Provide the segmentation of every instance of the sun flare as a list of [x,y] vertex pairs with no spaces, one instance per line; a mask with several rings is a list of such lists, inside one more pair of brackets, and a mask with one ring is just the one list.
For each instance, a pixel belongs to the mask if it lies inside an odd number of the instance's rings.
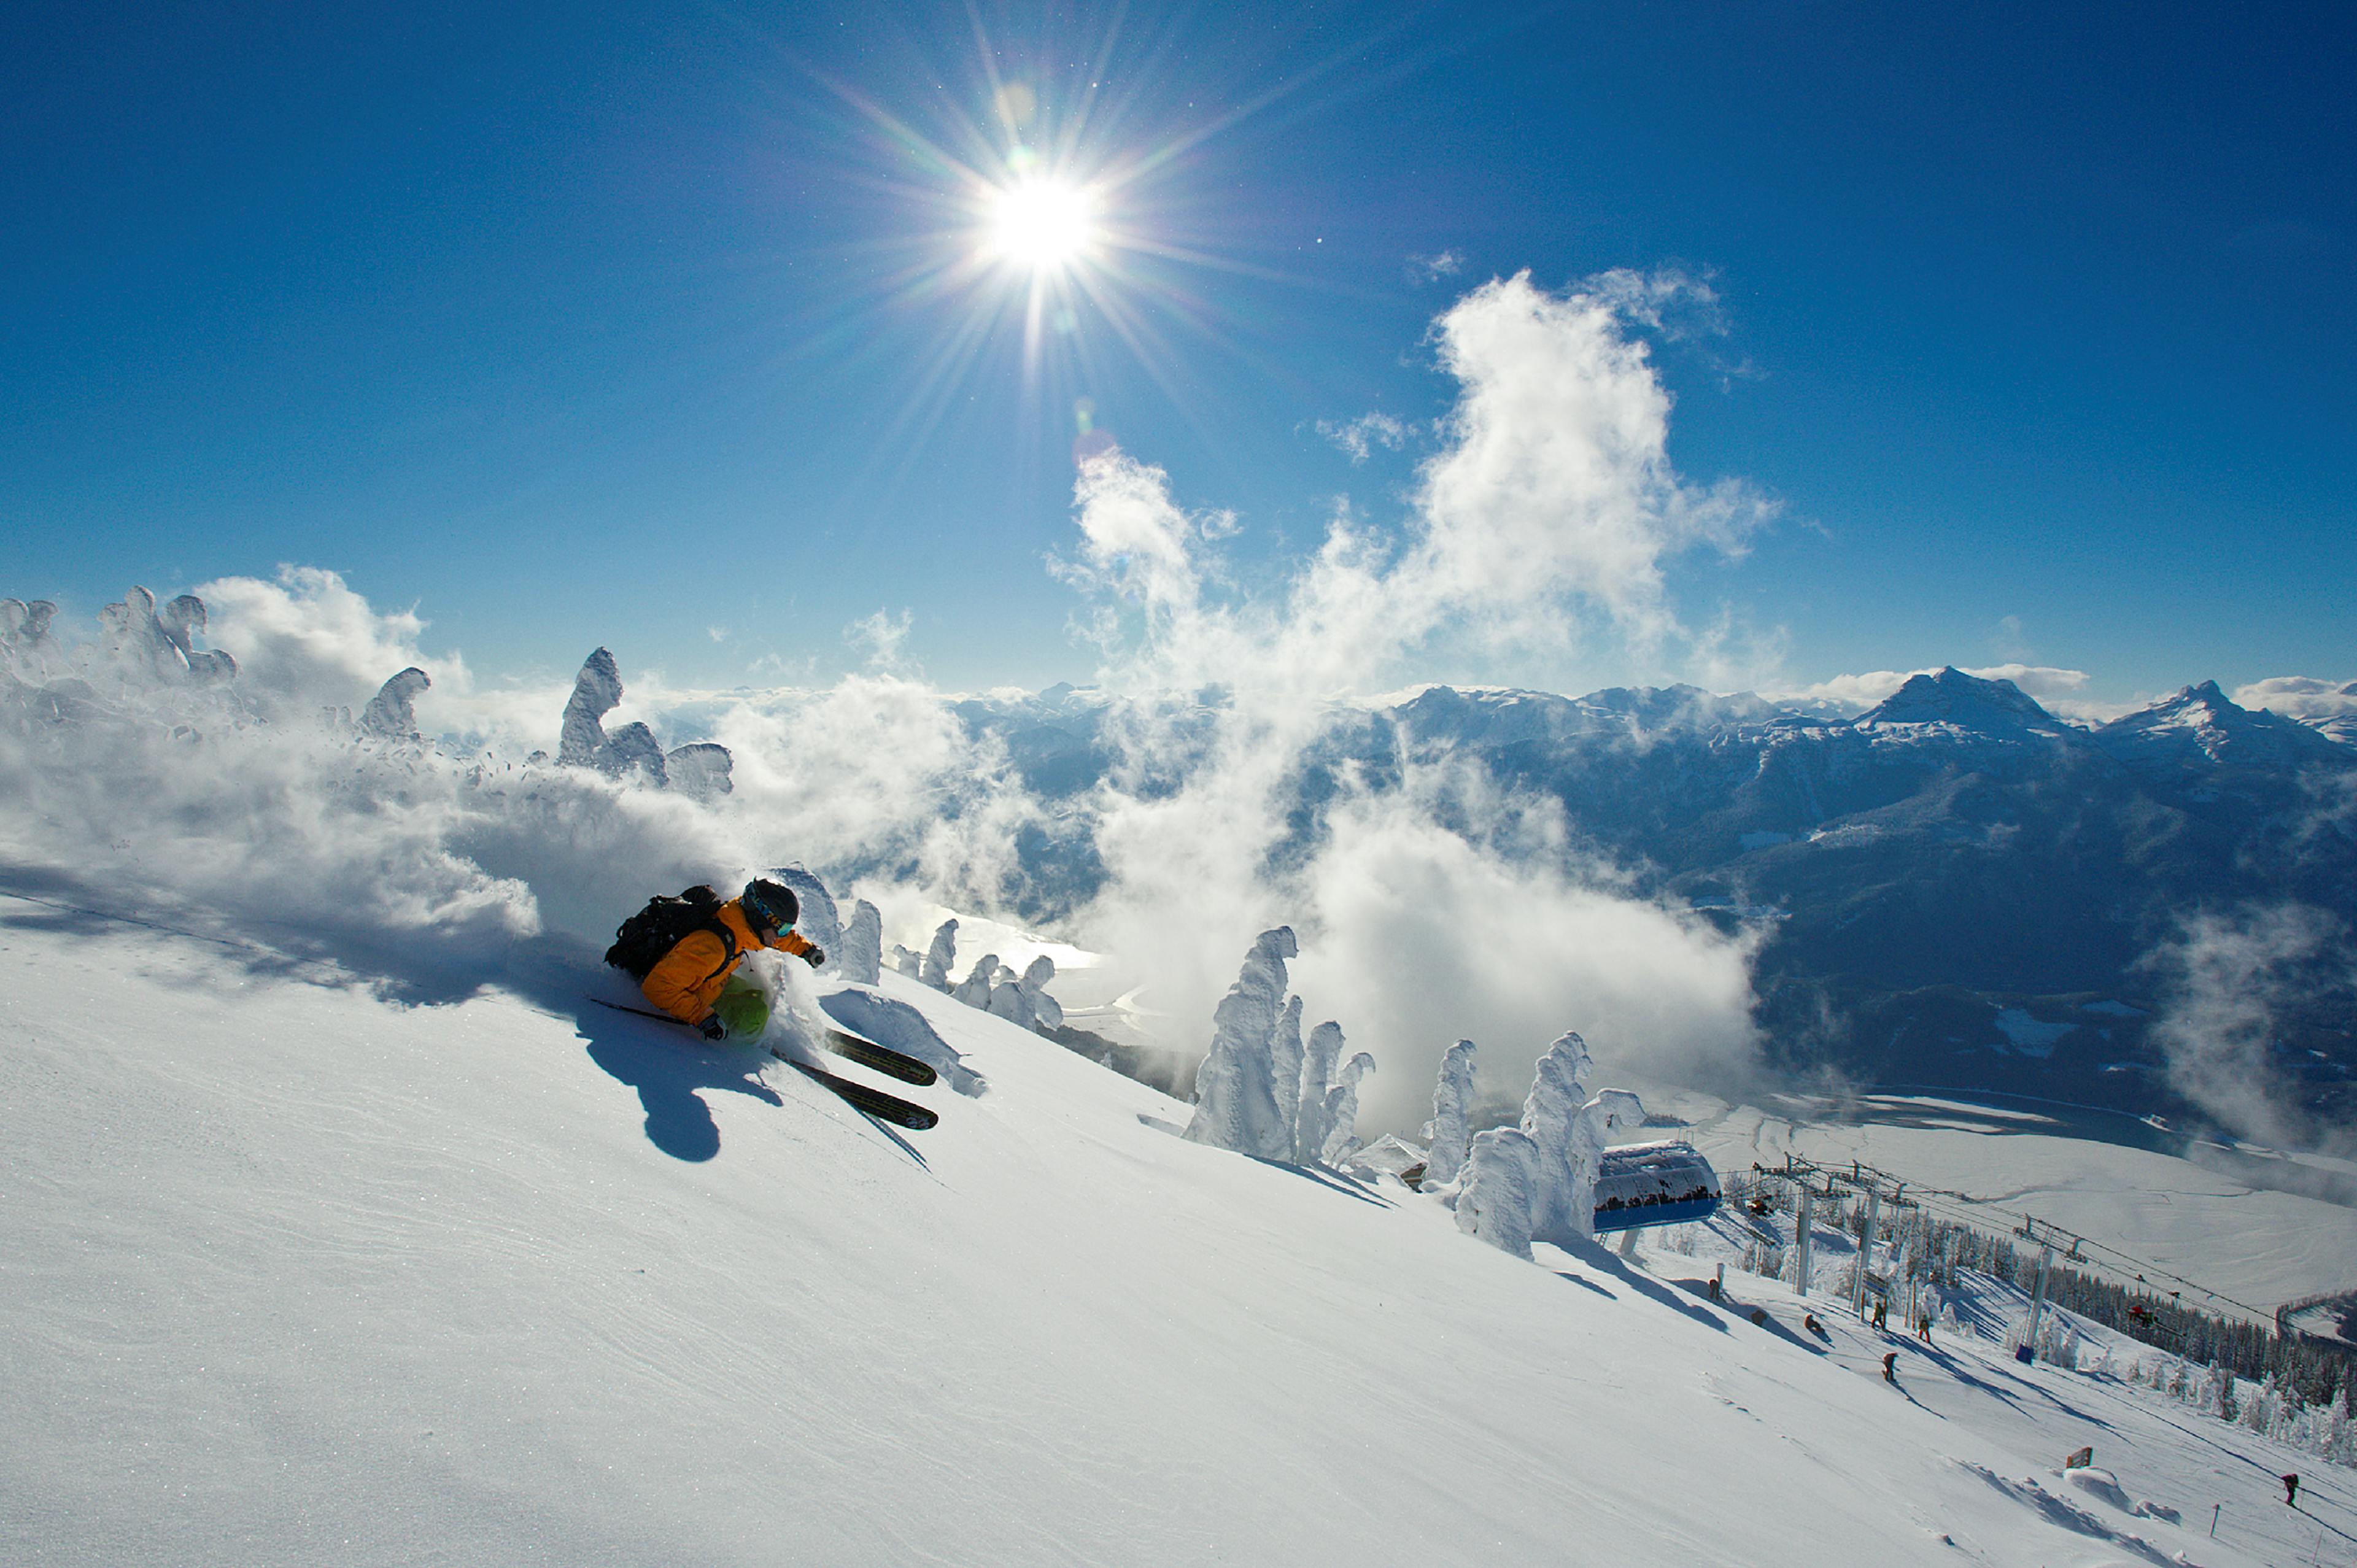
[[990,215],[988,247],[993,255],[1034,271],[1057,271],[1086,255],[1095,236],[1093,203],[1087,191],[1078,186],[1052,180],[1028,180],[1004,188],[996,194]]

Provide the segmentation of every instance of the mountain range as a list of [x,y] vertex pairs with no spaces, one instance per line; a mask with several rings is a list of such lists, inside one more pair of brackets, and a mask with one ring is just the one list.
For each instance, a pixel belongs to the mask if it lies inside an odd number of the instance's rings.
[[[1780,1067],[1857,1084],[1934,1086],[2053,1096],[2144,1114],[2190,1110],[2171,1090],[2151,1026],[2171,1001],[2169,952],[2195,917],[2299,905],[2357,923],[2357,749],[2305,723],[2238,704],[2208,682],[2099,727],[2059,719],[2012,682],[1947,670],[1912,677],[1885,701],[1857,716],[1684,686],[1609,689],[1577,697],[1519,690],[1427,687],[1398,702],[1335,709],[1287,785],[1293,849],[1317,840],[1322,806],[1346,786],[1387,789],[1414,763],[1472,764],[1500,786],[1559,803],[1582,852],[1615,865],[1640,892],[1691,905],[1730,929],[1764,925],[1754,976],[1767,1051]],[[1051,919],[1082,905],[1104,876],[1089,835],[1088,791],[1117,761],[1111,703],[1094,692],[1060,686],[1029,697],[970,700],[958,712],[973,733],[996,735],[1032,790],[1071,805],[1069,834],[1028,836],[1012,899],[1025,916]],[[2304,988],[2297,978],[2272,1000],[2276,1065],[2313,1114],[2338,1120],[2357,1107],[2357,1051],[2345,988]]]

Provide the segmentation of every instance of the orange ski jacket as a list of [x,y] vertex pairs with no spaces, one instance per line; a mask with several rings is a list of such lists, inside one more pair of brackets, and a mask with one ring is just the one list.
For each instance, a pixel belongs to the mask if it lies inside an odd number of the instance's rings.
[[[716,918],[736,938],[733,952],[709,929],[692,931],[658,961],[640,984],[648,1000],[686,1024],[698,1025],[713,1012],[714,1004],[727,979],[746,954],[762,947],[741,908],[741,899],[731,899],[720,907]],[[812,950],[812,944],[790,929],[768,946],[798,957]]]

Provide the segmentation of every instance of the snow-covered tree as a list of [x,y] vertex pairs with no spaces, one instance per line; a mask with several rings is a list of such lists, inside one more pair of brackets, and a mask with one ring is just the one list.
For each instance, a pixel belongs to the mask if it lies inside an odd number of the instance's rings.
[[[1457,1202],[1459,1227],[1518,1255],[1527,1255],[1531,1241],[1543,1240],[1563,1245],[1593,1237],[1596,1172],[1611,1132],[1642,1122],[1642,1103],[1630,1091],[1608,1089],[1588,1099],[1585,1087],[1593,1062],[1580,1035],[1567,1031],[1541,1057],[1519,1125],[1512,1138],[1484,1133],[1473,1141]],[[1469,1212],[1466,1197],[1479,1189],[1484,1194]]]
[[1059,1026],[1063,1019],[1060,1005],[1043,989],[1054,972],[1053,960],[1039,954],[1018,979],[1010,969],[1001,968],[989,995],[988,1011],[1028,1030],[1050,1031]]
[[610,650],[600,646],[586,660],[564,710],[557,758],[559,765],[589,768],[617,779],[632,779],[659,788],[673,787],[672,768],[675,759],[684,778],[677,782],[681,791],[701,800],[730,793],[733,761],[726,748],[710,742],[694,743],[667,756],[652,731],[641,722],[628,723],[608,736],[601,720],[619,703],[624,691]]
[[1189,1139],[1267,1159],[1289,1162],[1294,1156],[1295,1127],[1282,1114],[1275,1080],[1275,1058],[1287,982],[1286,961],[1297,955],[1296,936],[1288,926],[1265,931],[1254,944],[1232,989],[1215,1008],[1212,1045],[1196,1077],[1194,1114],[1185,1133]]
[[65,664],[62,649],[48,629],[58,607],[48,600],[22,601],[13,598],[0,599],[0,668],[38,685]]
[[905,977],[921,982],[923,971],[923,958],[904,945],[896,943],[892,950],[892,961],[895,971]]
[[795,929],[806,940],[822,948],[828,962],[839,961],[844,942],[835,900],[820,877],[799,865],[771,868],[767,875],[793,891],[799,908]]
[[1046,954],[1039,954],[1026,967],[1020,984],[1024,996],[1032,1012],[1034,1026],[1043,1030],[1052,1030],[1061,1026],[1065,1018],[1060,1004],[1045,990],[1056,973],[1054,961]]
[[418,736],[413,705],[417,695],[431,686],[430,679],[425,671],[414,666],[403,670],[385,681],[361,717],[360,727],[363,735],[390,739],[412,739]]
[[1288,995],[1279,1014],[1270,1049],[1270,1083],[1275,1101],[1277,1125],[1285,1131],[1286,1153],[1278,1158],[1295,1158],[1305,1053],[1301,1029],[1302,1002],[1298,995]]
[[844,951],[840,963],[845,979],[856,983],[874,984],[879,983],[881,971],[881,915],[877,907],[864,899],[855,899],[852,918],[845,930]]
[[1474,1136],[1459,1178],[1455,1206],[1458,1229],[1519,1258],[1530,1259],[1534,1214],[1544,1207],[1540,1150],[1534,1140],[1517,1128],[1491,1128]]
[[1423,1131],[1429,1150],[1424,1184],[1436,1187],[1458,1178],[1469,1148],[1468,1117],[1473,1084],[1475,1044],[1462,1038],[1446,1053],[1440,1067],[1433,1099],[1434,1113]]
[[622,687],[615,660],[608,650],[599,646],[586,660],[564,710],[557,759],[562,766],[589,767],[608,740],[601,721],[620,702]]
[[952,989],[951,974],[955,961],[955,940],[959,922],[952,917],[937,928],[922,963],[919,978],[925,985],[945,993]]
[[733,757],[726,748],[714,742],[688,743],[667,753],[663,760],[669,787],[673,790],[706,803],[733,792]]
[[[1326,1094],[1324,1119],[1327,1132],[1316,1156],[1318,1163],[1337,1165],[1357,1148],[1355,1127],[1361,1079],[1377,1068],[1373,1057],[1361,1051],[1349,1059]],[[1312,1033],[1313,1038],[1330,1030],[1338,1052],[1342,1039],[1339,1026],[1329,1021],[1320,1025]]]
[[1325,1147],[1332,1122],[1328,1104],[1329,1093],[1337,1087],[1335,1078],[1344,1043],[1343,1034],[1338,1024],[1329,1021],[1313,1028],[1307,1042],[1301,1070],[1298,1111],[1297,1115],[1296,1158],[1304,1165],[1325,1161]]
[[953,999],[971,1006],[985,1009],[989,1006],[992,991],[1001,967],[997,956],[994,953],[985,955],[976,961],[966,979],[954,986],[950,993]]

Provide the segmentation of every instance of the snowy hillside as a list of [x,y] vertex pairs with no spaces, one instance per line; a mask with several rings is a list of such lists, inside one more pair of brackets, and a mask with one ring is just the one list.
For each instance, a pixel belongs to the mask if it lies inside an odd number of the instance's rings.
[[[545,941],[519,954],[501,985],[462,1002],[402,1006],[322,959],[113,914],[78,897],[0,898],[0,1134],[10,1173],[0,1258],[0,1559],[21,1563],[2284,1563],[2351,1560],[2352,1475],[2092,1373],[2014,1366],[1995,1344],[1901,1342],[1899,1388],[1874,1376],[1880,1340],[1819,1300],[1831,1344],[1800,1327],[1801,1305],[1738,1275],[1727,1305],[1702,1300],[1693,1260],[1541,1250],[1538,1267],[1482,1246],[1405,1187],[1249,1160],[1178,1138],[1187,1108],[1007,1024],[889,974],[867,999],[823,972],[801,1009],[829,1002],[955,1070],[931,1090],[941,1126],[902,1140],[761,1052],[705,1047],[587,999],[630,993],[576,946]],[[2090,1442],[2110,1482],[2061,1477],[2062,1455]],[[2273,1476],[2313,1470],[2295,1515]]]

